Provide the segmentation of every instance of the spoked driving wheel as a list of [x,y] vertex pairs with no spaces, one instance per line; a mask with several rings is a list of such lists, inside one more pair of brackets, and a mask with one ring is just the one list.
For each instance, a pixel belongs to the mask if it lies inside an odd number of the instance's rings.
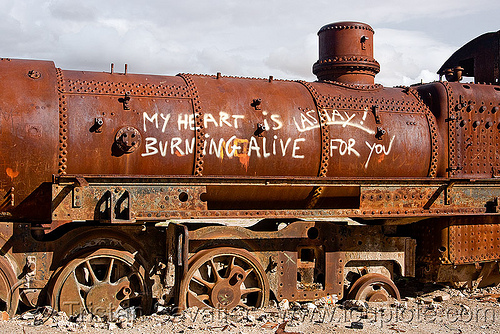
[[17,310],[19,299],[19,291],[17,288],[20,284],[15,284],[17,281],[16,276],[12,267],[6,257],[0,255],[0,310],[5,311],[9,314],[10,317],[14,316]]
[[112,317],[113,313],[121,307],[126,308],[133,306],[138,307],[140,313],[148,313],[151,302],[151,296],[144,268],[130,252],[111,249],[101,249],[71,261],[62,269],[52,289],[52,303],[54,308],[65,312],[69,315],[74,315],[84,312],[99,316]]
[[203,308],[209,307],[225,309],[231,309],[237,306],[258,308],[266,305],[269,297],[269,283],[262,267],[257,259],[245,250],[226,247],[201,251],[191,259],[186,277],[181,286],[181,306],[184,302],[189,307],[195,306]]
[[371,302],[376,302],[387,301],[391,299],[395,299],[400,300],[400,295],[399,291],[391,279],[381,274],[375,273],[370,273],[360,277],[351,287],[348,295],[348,299],[361,300]]

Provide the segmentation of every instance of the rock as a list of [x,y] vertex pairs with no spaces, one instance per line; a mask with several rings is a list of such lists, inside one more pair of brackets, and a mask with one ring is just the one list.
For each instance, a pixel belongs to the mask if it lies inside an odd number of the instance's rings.
[[288,300],[287,299],[283,299],[283,300],[279,302],[279,309],[282,310],[289,310],[290,308],[290,304]]
[[65,321],[69,321],[69,318],[65,311],[60,311],[57,313],[57,317],[61,320]]
[[133,323],[130,321],[125,321],[117,323],[117,326],[121,329],[129,328],[133,326]]
[[349,309],[354,309],[359,311],[362,312],[366,311],[368,309],[368,305],[365,301],[357,300],[346,300],[343,304],[344,308]]
[[247,314],[247,320],[250,322],[254,322],[256,320],[255,316],[249,314],[248,316]]
[[357,322],[352,322],[350,328],[353,329],[363,329],[363,323],[359,321],[355,321]]
[[441,302],[449,300],[452,297],[447,293],[442,293],[438,294],[438,295],[434,297],[434,301],[439,302]]
[[305,304],[305,308],[310,311],[313,311],[317,309],[317,306],[313,303],[309,302]]
[[338,301],[338,296],[336,295],[328,295],[326,296],[321,298],[314,301],[314,304],[319,307],[328,305],[332,304],[336,304]]
[[437,304],[433,302],[428,306],[429,311],[430,310],[438,310],[436,309],[440,308],[441,305]]
[[156,314],[160,314],[160,315],[164,314],[168,314],[169,308],[166,307],[161,305],[157,305]]
[[430,298],[423,298],[424,305],[425,304],[429,305],[432,304],[432,299]]
[[399,309],[407,309],[408,307],[408,305],[406,301],[405,302],[401,302],[396,300],[391,306]]
[[114,323],[108,323],[108,330],[110,330],[110,331],[118,329],[118,326]]

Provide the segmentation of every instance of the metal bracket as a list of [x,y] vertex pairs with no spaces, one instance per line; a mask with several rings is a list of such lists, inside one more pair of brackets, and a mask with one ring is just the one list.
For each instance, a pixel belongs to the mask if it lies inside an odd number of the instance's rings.
[[82,194],[81,189],[80,187],[76,187],[73,189],[72,196],[72,207],[75,208],[81,208],[82,206]]
[[75,187],[73,188],[72,195],[72,207],[75,208],[81,208],[83,204],[83,193],[81,187],[86,187],[90,184],[83,177],[79,176],[78,175],[75,179]]
[[375,118],[376,125],[377,124],[381,124],[381,122],[379,112],[379,106],[377,105],[373,105],[372,108],[372,112]]
[[258,110],[262,110],[262,105],[261,107],[262,101],[260,98],[256,98],[258,99],[253,99],[252,104],[251,102],[251,106],[257,111]]
[[[171,286],[174,291],[172,295],[175,300],[175,304],[179,305],[179,309],[184,309],[187,305],[180,305],[179,294],[180,296],[179,289],[182,281],[187,274],[188,266],[189,236],[187,228],[185,225],[170,222],[166,231],[166,249],[168,256],[165,276],[167,280],[166,285]],[[171,272],[172,268],[175,272]]]
[[454,182],[451,182],[445,189],[445,205],[451,205],[452,201],[452,195]]
[[131,97],[130,96],[130,92],[126,92],[123,98],[119,98],[118,101],[123,104],[123,109],[126,110],[130,110],[130,101]]
[[492,169],[492,177],[495,178],[499,178],[500,176],[500,166],[494,166]]
[[451,189],[455,183],[455,182],[451,181],[450,183],[442,185],[438,188],[427,202],[422,208],[426,210],[430,209],[430,208],[443,192],[444,192],[444,194],[445,200],[444,198],[445,205],[450,205],[451,203]]

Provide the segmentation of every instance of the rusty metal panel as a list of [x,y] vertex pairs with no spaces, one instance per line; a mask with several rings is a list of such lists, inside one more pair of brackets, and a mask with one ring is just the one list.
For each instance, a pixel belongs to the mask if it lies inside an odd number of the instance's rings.
[[[331,177],[346,176],[358,177],[369,176],[435,176],[437,165],[438,141],[435,129],[434,120],[427,107],[412,90],[402,88],[394,89],[384,89],[380,86],[355,89],[334,83],[315,83],[309,85],[314,88],[316,102],[319,108],[324,111],[329,134],[329,141],[323,144],[328,146],[329,155],[327,176]],[[373,98],[375,92],[378,98]]]
[[155,184],[144,186],[116,186],[111,188],[107,185],[78,186],[70,185],[54,185],[52,189],[52,218],[54,227],[66,221],[79,220],[91,220],[115,222],[134,222],[138,220],[158,220],[163,211],[175,209],[179,211],[196,210],[206,210],[206,202],[200,200],[200,196],[206,191],[204,186],[172,186]]
[[[31,194],[32,196],[43,182],[50,182],[52,174],[56,172],[58,131],[58,106],[56,70],[53,63],[48,61],[16,60],[1,58],[0,63],[0,205],[0,211],[11,211]],[[36,219],[47,219],[50,211],[46,208],[46,203],[40,201],[36,205],[26,206],[15,213],[17,217]]]
[[[184,218],[240,218],[293,218],[312,219],[334,217],[357,217],[367,219],[384,219],[384,224],[404,224],[421,219],[445,215],[471,215],[498,212],[498,198],[500,194],[500,187],[490,180],[477,180],[472,183],[466,180],[415,179],[407,182],[397,179],[348,179],[308,178],[256,178],[226,177],[189,177],[185,176],[171,177],[108,176],[84,175],[76,176],[58,176],[48,194],[52,196],[53,218],[60,223],[71,219],[92,220],[110,216],[112,206],[105,206],[112,201],[126,211],[116,220],[147,220],[151,221]],[[314,206],[310,205],[311,194],[318,188],[322,189],[316,198]],[[103,211],[103,216],[95,214]],[[110,184],[117,185],[110,188]]]
[[[303,86],[295,82],[288,81],[229,77],[191,76],[196,86],[203,106],[205,142],[203,175],[281,175],[316,176],[319,170],[321,142],[320,124],[315,106],[310,94]],[[301,131],[304,123],[312,126],[311,131]]]
[[469,223],[449,226],[449,247],[450,261],[454,264],[463,264],[496,260],[500,258],[500,224],[480,224],[481,219],[476,219],[477,224]]
[[476,83],[482,83],[497,84],[500,80],[500,34],[498,31],[484,34],[474,39],[463,46],[452,55],[441,67],[438,71],[439,76],[445,75],[448,81],[460,81],[461,76],[474,77]]
[[500,101],[500,92],[497,87],[489,85],[474,85],[455,83],[446,83],[449,99],[450,153],[453,157],[450,169],[455,169],[454,176],[458,177],[481,178],[490,178],[494,173],[494,168],[500,166],[500,158],[497,153],[499,143],[498,134],[498,125],[500,121]]
[[82,74],[74,71],[64,71],[64,92],[67,109],[64,137],[66,136],[65,144],[64,173],[125,174],[171,175],[192,174],[193,170],[195,143],[192,105],[189,93],[180,78],[151,76],[125,75],[101,73]]

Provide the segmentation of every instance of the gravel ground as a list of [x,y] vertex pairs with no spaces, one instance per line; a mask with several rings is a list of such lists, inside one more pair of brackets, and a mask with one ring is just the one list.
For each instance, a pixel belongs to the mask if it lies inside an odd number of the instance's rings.
[[368,303],[353,301],[329,304],[323,299],[310,303],[283,302],[275,306],[257,310],[236,309],[230,312],[207,309],[191,308],[176,316],[170,314],[172,309],[159,307],[158,312],[152,315],[135,318],[133,310],[124,310],[114,315],[113,321],[106,321],[88,315],[70,319],[63,313],[51,314],[50,308],[41,308],[37,311],[29,311],[11,320],[0,321],[0,332],[5,333],[41,334],[50,333],[121,333],[125,334],[140,333],[275,333],[314,333],[323,334],[332,332],[345,333],[500,333],[500,287],[481,289],[471,292],[430,285],[417,287],[413,284],[411,288],[415,290],[400,302]]

